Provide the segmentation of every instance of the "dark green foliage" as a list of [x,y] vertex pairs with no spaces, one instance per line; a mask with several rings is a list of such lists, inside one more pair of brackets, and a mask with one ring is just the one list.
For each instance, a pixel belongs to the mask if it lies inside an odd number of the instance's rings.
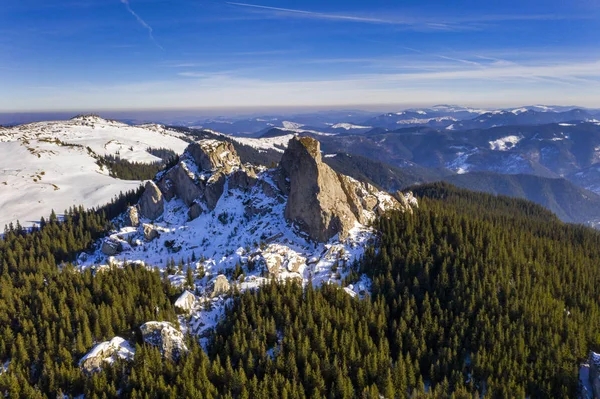
[[122,212],[128,204],[136,201],[140,193],[131,193],[117,198],[108,206],[95,210],[71,209],[65,213],[63,223],[54,214],[37,229],[27,233],[19,229],[7,227],[0,243],[0,364],[10,359],[9,372],[0,375],[0,392],[7,392],[10,398],[24,398],[55,397],[58,392],[83,392],[87,380],[78,367],[78,361],[96,342],[112,338],[118,333],[128,338],[134,329],[146,321],[157,319],[175,320],[175,315],[159,273],[132,266],[94,273],[90,270],[81,273],[71,265],[61,263],[72,259],[110,229],[110,217]]
[[562,220],[566,222],[577,223],[600,222],[600,196],[592,192],[579,187],[565,179],[546,178],[532,175],[508,175],[486,172],[476,172],[459,175],[447,176],[444,181],[469,190],[491,193],[526,199],[542,205],[554,213]]
[[170,156],[169,150],[156,149],[155,152],[160,155],[170,157],[160,162],[152,163],[133,162],[122,159],[118,156],[107,155],[97,159],[97,164],[102,167],[106,167],[109,171],[110,176],[116,178],[124,180],[152,180],[158,172],[169,168],[175,165],[179,161],[178,155]]
[[168,163],[172,160],[178,158],[178,154],[174,151],[170,149],[166,148],[155,148],[149,147],[145,150],[149,153],[163,160],[164,163]]
[[600,285],[600,233],[583,227],[563,224],[541,207],[521,200],[467,192],[444,184],[420,187],[418,194],[425,195],[416,214],[396,214],[380,219],[376,226],[382,233],[379,251],[369,250],[361,268],[373,278],[373,297],[386,299],[390,320],[388,334],[393,358],[409,355],[419,363],[423,376],[436,386],[447,380],[451,389],[460,386],[471,374],[470,392],[485,382],[490,397],[523,397],[552,398],[576,396],[578,362],[585,358],[589,349],[600,346],[600,300],[597,289]]

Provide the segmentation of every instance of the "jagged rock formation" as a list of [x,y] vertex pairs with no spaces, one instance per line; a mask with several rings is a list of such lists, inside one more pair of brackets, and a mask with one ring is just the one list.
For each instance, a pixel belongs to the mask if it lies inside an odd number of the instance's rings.
[[218,276],[217,276],[213,284],[213,288],[212,295],[213,297],[216,296],[226,293],[230,290],[230,285],[225,275],[220,275]]
[[151,220],[155,220],[163,214],[164,210],[164,200],[162,192],[154,182],[148,181],[145,186],[145,190],[139,202],[140,211],[142,216]]
[[144,324],[140,327],[144,342],[154,346],[158,346],[164,357],[176,360],[189,350],[185,344],[183,334],[172,323],[152,321]]
[[228,174],[242,163],[241,162],[232,143],[215,140],[203,140],[192,144],[186,150],[191,156],[200,170],[209,171],[221,170]]
[[132,206],[130,207],[129,207],[125,214],[124,221],[126,226],[137,227],[139,226],[139,215],[137,206]]
[[285,217],[294,222],[314,240],[321,242],[327,241],[338,233],[343,239],[357,222],[365,223],[374,217],[373,212],[380,214],[389,209],[403,207],[400,203],[391,196],[383,195],[373,187],[337,173],[322,161],[319,141],[308,137],[294,137],[290,142],[281,160],[281,166],[289,181],[289,194],[285,212]]
[[129,361],[133,360],[135,353],[135,348],[129,344],[126,340],[120,337],[116,337],[111,340],[103,342],[97,345],[79,361],[79,365],[82,370],[88,374],[90,374],[101,370],[104,363],[112,363],[119,359],[123,359]]
[[[215,140],[202,140],[188,145],[178,165],[159,175],[157,184],[149,182],[139,205],[142,216],[152,220],[161,216],[164,210],[163,197],[168,201],[175,197],[180,198],[188,207],[188,220],[194,220],[204,213],[215,209],[226,188],[247,191],[259,186],[262,195],[277,199],[283,204],[286,200],[285,217],[296,225],[314,241],[325,242],[338,234],[344,240],[357,223],[366,224],[377,215],[381,215],[391,209],[411,209],[413,199],[400,194],[395,198],[379,191],[374,187],[337,173],[322,161],[319,141],[308,137],[293,137],[284,153],[279,168],[270,171],[260,179],[256,170],[251,165],[242,165],[231,143]],[[255,201],[245,203],[245,214],[248,218],[268,213],[270,209]]]
[[160,235],[158,231],[153,225],[149,224],[143,224],[143,229],[144,239],[148,242],[153,240],[159,237],[159,235]]
[[196,303],[196,298],[194,294],[187,290],[185,290],[176,301],[174,305],[175,307],[176,308],[182,311],[187,312],[191,311],[194,307]]
[[160,177],[158,184],[166,199],[170,200],[176,196],[182,199],[190,209],[188,215],[191,220],[195,219],[206,210],[213,210],[222,195],[227,178],[232,172],[237,171],[234,179],[242,184],[244,174],[249,177],[253,173],[246,172],[231,143],[214,140],[203,140],[191,144],[187,147],[179,163]]

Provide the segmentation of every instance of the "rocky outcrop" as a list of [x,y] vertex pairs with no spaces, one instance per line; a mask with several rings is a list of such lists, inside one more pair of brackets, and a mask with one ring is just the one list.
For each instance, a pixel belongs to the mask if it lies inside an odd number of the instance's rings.
[[379,191],[374,187],[337,173],[322,161],[319,141],[309,137],[293,137],[284,153],[280,164],[286,178],[278,177],[277,184],[285,191],[289,185],[289,195],[285,210],[285,217],[295,223],[314,240],[324,242],[338,234],[341,239],[345,238],[357,222],[364,224],[388,210],[402,208],[402,204],[391,196]]
[[237,189],[245,191],[251,188],[255,185],[257,180],[257,176],[253,169],[238,169],[232,173],[229,177],[229,189]]
[[180,163],[168,171],[159,181],[158,185],[166,191],[169,194],[164,196],[169,200],[176,196],[182,199],[187,206],[190,206],[197,199],[202,197],[203,191],[194,174],[183,159]]
[[191,144],[187,147],[186,151],[193,159],[200,170],[205,171],[210,171],[221,170],[228,174],[236,167],[238,167],[241,163],[239,158],[232,143],[218,140],[203,140]]
[[203,211],[202,203],[209,210],[213,210],[216,206],[224,191],[228,176],[232,179],[233,184],[239,187],[249,187],[252,183],[253,173],[246,171],[242,168],[240,160],[232,144],[227,142],[214,140],[202,140],[191,144],[187,147],[179,163],[161,176],[159,180],[158,185],[165,194],[165,199],[170,200],[177,195],[190,209],[188,214],[191,220],[197,218]]
[[230,289],[230,285],[225,275],[218,275],[215,280],[213,284],[212,296],[214,297],[223,294],[227,293]]
[[178,359],[189,350],[185,344],[183,334],[172,323],[152,321],[143,324],[140,328],[144,342],[159,348],[161,353],[167,358],[174,360]]
[[221,172],[217,172],[210,177],[207,181],[207,183],[204,189],[204,197],[206,204],[209,209],[213,210],[216,206],[223,193],[226,180],[226,175]]
[[324,242],[337,235],[343,240],[358,223],[366,224],[391,209],[411,208],[411,199],[403,196],[397,199],[367,184],[337,173],[322,161],[319,142],[309,137],[293,137],[283,155],[279,168],[269,171],[242,165],[232,143],[215,140],[202,140],[189,145],[176,166],[159,176],[158,186],[148,183],[146,192],[140,202],[142,216],[153,219],[162,212],[161,191],[168,201],[177,196],[188,206],[188,220],[196,219],[205,212],[213,211],[226,190],[238,190],[242,192],[256,190],[257,196],[244,202],[245,215],[248,219],[268,213],[273,205],[270,199],[276,199],[279,204],[285,204],[285,218],[295,224],[313,240]]
[[149,224],[143,224],[143,228],[144,238],[147,242],[149,242],[159,237],[160,235],[157,229],[153,225]]
[[124,221],[125,225],[132,227],[138,227],[139,225],[139,215],[137,206],[129,206],[125,214]]
[[145,186],[144,192],[139,202],[140,212],[142,216],[148,219],[153,220],[157,219],[163,214],[164,210],[164,201],[162,193],[158,186],[152,181],[148,181]]
[[346,197],[336,173],[328,166],[322,162],[319,142],[311,138],[306,137],[296,138],[291,140],[281,160],[281,165],[290,181],[290,191],[285,211],[285,217],[295,223],[313,239],[322,242],[326,241],[339,233],[343,238],[354,225],[357,220],[344,197]]
[[102,253],[108,256],[113,256],[118,254],[123,251],[123,246],[121,242],[116,239],[112,238],[107,238],[102,242],[102,246],[101,249]]
[[101,370],[104,364],[111,364],[120,359],[129,361],[133,360],[135,353],[135,348],[129,344],[126,340],[120,337],[116,337],[111,340],[103,342],[97,345],[79,361],[79,365],[82,370],[88,374],[91,374]]
[[194,307],[196,303],[196,296],[189,291],[185,290],[176,301],[174,305],[176,309],[185,312],[190,312]]
[[195,202],[189,207],[188,212],[188,216],[189,220],[193,220],[197,218],[203,213],[203,209],[201,205],[199,203]]

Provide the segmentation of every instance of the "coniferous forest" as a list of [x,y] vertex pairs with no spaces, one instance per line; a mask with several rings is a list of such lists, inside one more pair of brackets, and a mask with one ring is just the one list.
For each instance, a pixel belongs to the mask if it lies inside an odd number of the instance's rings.
[[[574,398],[578,391],[578,367],[590,349],[600,349],[600,232],[579,226],[564,224],[543,208],[525,201],[468,192],[442,183],[414,188],[421,206],[412,213],[393,213],[379,219],[374,226],[379,232],[379,240],[352,269],[348,283],[365,273],[372,279],[371,294],[364,299],[352,298],[337,286],[303,287],[295,283],[271,283],[258,290],[235,294],[223,320],[208,339],[187,338],[190,351],[178,361],[164,360],[157,348],[144,345],[134,331],[147,320],[177,320],[172,303],[179,293],[155,270],[132,266],[95,273],[91,271],[79,272],[69,262],[112,228],[110,220],[136,201],[139,193],[124,195],[105,208],[91,211],[72,209],[60,220],[54,214],[38,228],[26,233],[20,226],[7,227],[0,242],[0,365],[9,362],[8,370],[0,374],[0,393],[9,398],[54,398],[60,395],[105,398],[127,397],[136,398],[480,398]],[[133,363],[116,363],[88,377],[78,368],[79,359],[96,344],[117,335],[139,342]]]

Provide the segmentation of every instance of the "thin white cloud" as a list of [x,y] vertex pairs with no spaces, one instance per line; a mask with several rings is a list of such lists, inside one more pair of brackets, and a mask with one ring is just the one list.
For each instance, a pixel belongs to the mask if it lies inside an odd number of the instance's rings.
[[352,22],[397,25],[402,25],[409,29],[440,31],[460,31],[485,29],[484,23],[488,23],[507,21],[528,21],[549,20],[576,19],[585,19],[590,17],[588,16],[575,15],[537,14],[475,15],[471,16],[467,15],[437,17],[433,16],[427,17],[408,17],[400,19],[392,18],[387,18],[367,17],[355,15],[347,15],[335,13],[328,13],[305,10],[285,8],[239,2],[233,2],[229,1],[224,3],[234,6],[258,10],[270,13],[276,16],[286,16],[290,17],[345,21]]
[[447,60],[454,61],[470,65],[478,66],[482,66],[481,65],[480,63],[464,59],[455,58],[441,55],[437,55],[437,57],[443,59]]
[[142,19],[131,7],[129,3],[129,0],[120,0],[121,3],[124,4],[128,12],[134,16],[139,24],[145,28],[148,31],[149,37],[154,44],[163,51],[165,49],[158,43],[153,34],[153,28]]
[[292,14],[298,14],[298,15],[321,19],[340,20],[359,22],[392,24],[403,24],[406,22],[376,18],[372,18],[356,16],[322,13],[303,10],[283,8],[236,2],[226,2],[226,4],[242,7],[252,8]]

